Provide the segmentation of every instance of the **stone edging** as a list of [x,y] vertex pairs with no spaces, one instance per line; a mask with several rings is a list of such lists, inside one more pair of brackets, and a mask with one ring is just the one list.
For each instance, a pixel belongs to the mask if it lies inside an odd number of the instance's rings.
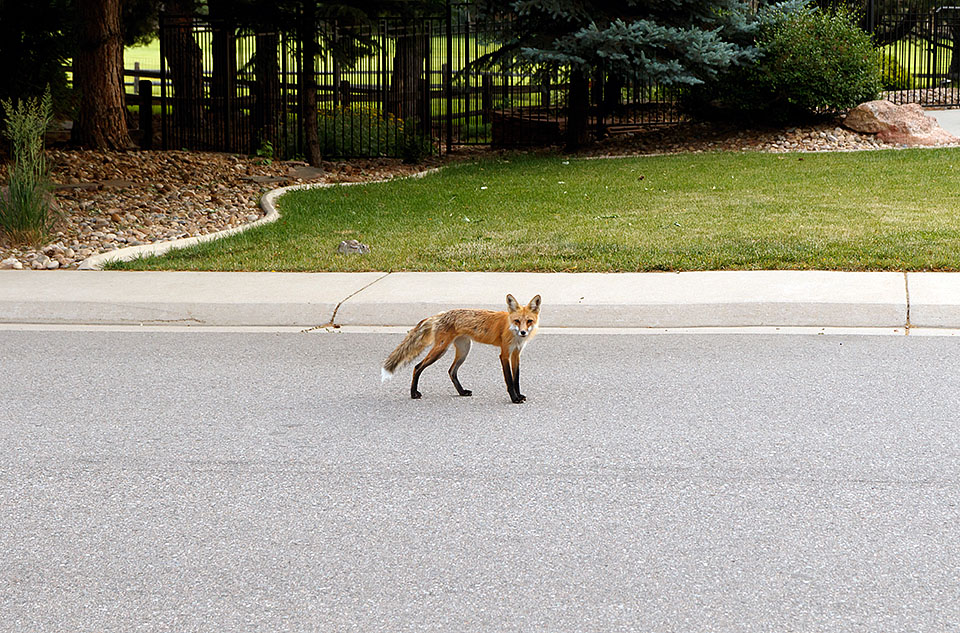
[[267,214],[254,222],[212,233],[197,236],[118,249],[91,256],[82,261],[77,270],[101,270],[106,263],[114,261],[129,261],[142,257],[161,255],[173,250],[180,249],[230,236],[256,227],[274,222],[280,218],[280,213],[276,207],[275,200],[289,191],[338,186],[372,184],[407,178],[420,178],[430,174],[439,172],[440,168],[435,167],[400,178],[341,183],[309,183],[287,186],[271,190],[260,198],[260,207]]

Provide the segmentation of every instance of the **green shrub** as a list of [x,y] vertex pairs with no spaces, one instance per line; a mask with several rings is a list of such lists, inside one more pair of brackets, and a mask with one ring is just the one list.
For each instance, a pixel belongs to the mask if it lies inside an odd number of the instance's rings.
[[44,134],[52,119],[52,100],[49,88],[41,99],[21,99],[15,107],[9,99],[0,102],[6,114],[4,135],[10,140],[13,162],[9,170],[9,185],[5,195],[0,195],[0,229],[9,235],[14,242],[37,243],[48,235],[55,219],[50,212],[50,194],[52,187],[44,153]]
[[762,30],[761,48],[762,52],[761,66],[765,87],[773,94],[776,101],[788,104],[793,109],[802,111],[833,110],[847,109],[878,97],[881,88],[878,55],[867,33],[857,27],[849,10],[840,5],[832,9],[822,10],[812,7],[804,7],[798,11],[778,16],[769,27]]
[[421,130],[418,121],[408,121],[403,124],[401,137],[399,139],[399,157],[403,159],[403,162],[413,164],[418,163],[435,153],[435,146],[429,134]]
[[390,113],[383,117],[377,109],[366,107],[337,107],[320,110],[318,125],[318,139],[323,156],[366,157],[397,156],[403,129],[403,122]]
[[882,66],[882,76],[881,81],[883,90],[908,90],[916,87],[913,76],[900,64],[897,58],[888,54],[882,57],[881,68]]
[[464,142],[471,142],[480,143],[489,142],[492,137],[492,127],[491,123],[484,123],[474,120],[470,120],[466,123],[462,124],[459,128],[459,139]]
[[687,106],[697,115],[722,113],[781,121],[823,111],[843,110],[878,97],[881,89],[881,78],[879,56],[867,33],[858,27],[851,12],[842,6],[824,10],[808,4],[791,2],[767,7],[757,15],[760,22],[756,43],[759,54],[755,62],[723,74],[715,81],[691,91]]

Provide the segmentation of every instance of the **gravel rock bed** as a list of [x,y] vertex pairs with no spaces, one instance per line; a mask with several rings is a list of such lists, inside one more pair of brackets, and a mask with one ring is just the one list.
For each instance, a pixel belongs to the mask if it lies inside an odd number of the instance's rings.
[[[324,163],[322,172],[296,161],[266,161],[260,158],[207,152],[112,152],[52,149],[49,153],[53,180],[58,186],[54,197],[60,216],[53,241],[39,248],[16,248],[0,239],[0,268],[35,269],[75,269],[85,257],[119,248],[206,234],[252,222],[264,215],[259,206],[260,194],[281,186],[309,182],[361,182],[408,175],[442,162],[435,159],[421,165],[406,165],[393,158]],[[798,152],[874,150],[899,147],[841,127],[842,117],[801,127],[749,129],[714,124],[688,123],[611,136],[580,153],[581,157],[724,151]],[[446,161],[474,159],[486,153],[469,149],[447,157]],[[0,181],[6,181],[6,167],[0,167]]]
[[[406,175],[421,170],[424,166],[406,165],[397,160],[387,159],[324,163],[322,172],[297,161],[267,161],[260,158],[209,152],[172,151],[168,152],[113,152],[53,149],[48,151],[52,178],[55,184],[54,205],[59,216],[51,242],[38,248],[13,247],[0,236],[0,268],[48,270],[76,268],[86,257],[128,246],[160,242],[215,232],[254,221],[264,216],[258,201],[262,194],[277,187],[308,182],[360,182]],[[0,182],[6,182],[6,166],[0,169]]]
[[700,153],[714,151],[755,151],[777,153],[792,152],[847,151],[894,149],[904,146],[881,142],[872,134],[859,133],[842,127],[842,117],[807,125],[794,127],[745,129],[733,126],[699,123],[688,123],[655,128],[645,131],[611,136],[582,154],[590,156],[615,155],[639,155],[655,153]]

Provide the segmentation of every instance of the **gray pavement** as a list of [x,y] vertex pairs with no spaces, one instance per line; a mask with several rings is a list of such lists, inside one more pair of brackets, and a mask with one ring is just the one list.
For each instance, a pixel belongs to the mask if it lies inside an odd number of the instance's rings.
[[503,309],[505,294],[511,293],[524,301],[538,293],[543,297],[542,325],[549,327],[613,327],[656,328],[777,326],[796,327],[960,328],[960,275],[949,273],[857,273],[814,271],[735,271],[672,273],[375,273],[223,273],[201,272],[50,272],[0,271],[0,323],[106,324],[152,325],[174,323],[213,326],[309,327],[332,323],[348,326],[411,326],[425,316],[456,307]]
[[164,332],[0,331],[0,560],[0,631],[265,631],[405,632],[603,631],[686,632],[845,631],[935,633],[960,629],[960,517],[959,338],[935,337],[542,334],[524,353],[524,406],[508,403],[494,348],[478,346],[460,372],[473,397],[457,398],[442,365],[422,375],[423,400],[409,400],[406,375],[380,386],[378,363],[402,336],[386,334]]
[[942,128],[951,134],[960,137],[960,110],[954,109],[934,109],[926,108],[925,113],[930,116],[934,117]]

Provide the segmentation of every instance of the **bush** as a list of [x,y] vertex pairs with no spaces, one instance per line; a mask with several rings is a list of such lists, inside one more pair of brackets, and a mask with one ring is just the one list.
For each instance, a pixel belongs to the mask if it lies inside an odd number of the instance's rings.
[[[422,158],[437,153],[430,135],[419,132],[416,121],[405,121],[391,114],[382,115],[378,109],[364,106],[321,108],[318,113],[318,140],[322,156],[332,158],[356,158],[399,157],[411,162],[419,162]],[[287,158],[303,156],[302,140],[294,131],[274,148],[275,155]],[[297,119],[291,116],[287,123],[291,131],[297,129]]]
[[717,81],[692,91],[688,106],[697,114],[702,115],[711,111],[781,121],[813,113],[848,109],[860,103],[878,98],[881,88],[879,56],[868,35],[857,26],[850,11],[842,6],[826,10],[805,4],[774,5],[761,11],[758,17],[760,24],[756,43],[759,53],[757,61],[724,74]]
[[391,114],[383,116],[375,109],[367,107],[335,107],[319,111],[318,131],[318,139],[323,156],[366,157],[396,156],[403,130],[403,122]]
[[769,88],[777,100],[806,111],[847,109],[878,97],[880,90],[879,58],[868,34],[855,25],[853,15],[841,5],[827,11],[807,7],[774,21],[772,28],[764,29],[761,66]]
[[6,114],[4,135],[10,140],[13,160],[9,173],[9,185],[7,193],[0,196],[0,228],[16,242],[38,243],[50,232],[54,219],[49,213],[52,187],[44,154],[44,134],[52,119],[52,100],[49,88],[41,99],[22,99],[14,106],[10,100],[0,102]]
[[888,54],[882,57],[882,76],[881,81],[883,90],[908,90],[916,87],[914,79],[910,73],[900,64],[896,57]]
[[403,162],[413,164],[418,163],[435,153],[435,148],[432,140],[429,135],[421,130],[417,121],[408,121],[403,126],[402,136],[399,140],[399,155]]

